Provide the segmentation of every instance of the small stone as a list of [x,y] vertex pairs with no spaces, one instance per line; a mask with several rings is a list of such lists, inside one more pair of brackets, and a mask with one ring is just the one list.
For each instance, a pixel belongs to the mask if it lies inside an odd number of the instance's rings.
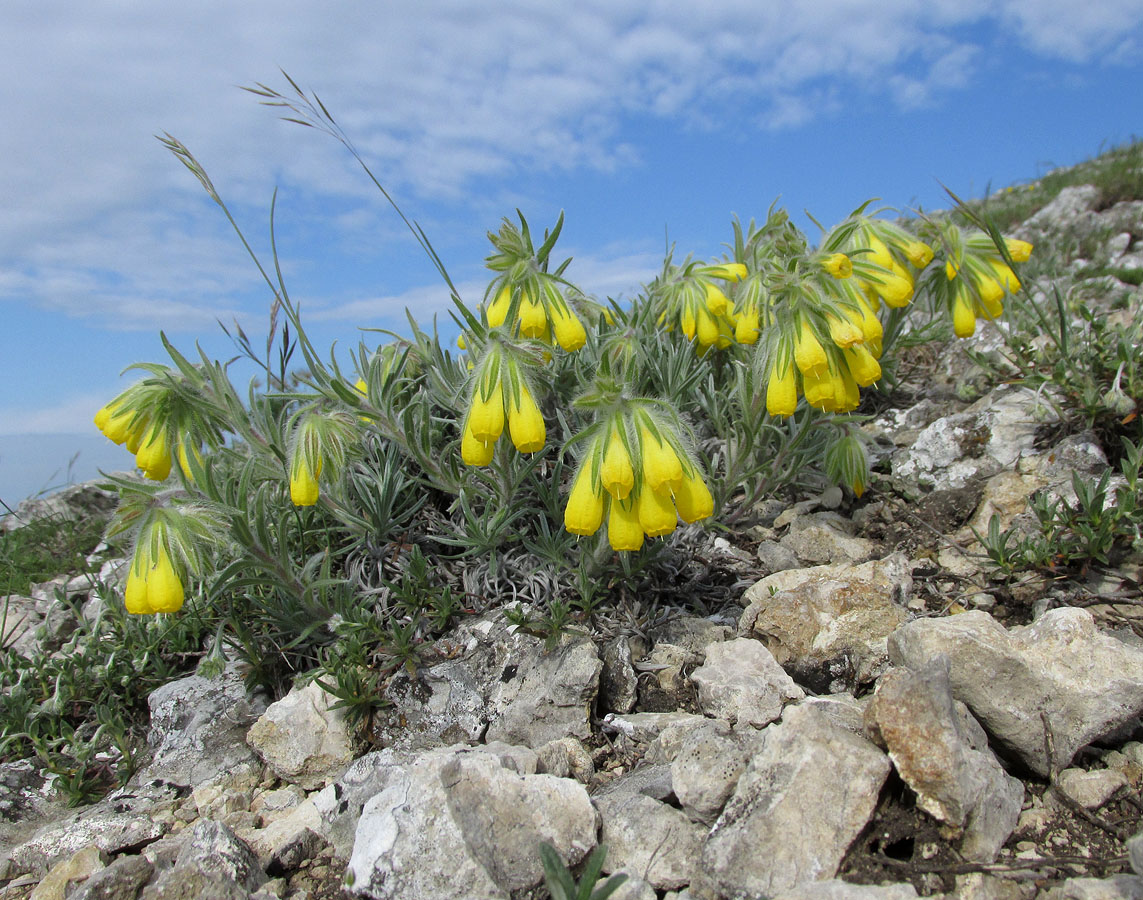
[[1084,770],[1076,768],[1068,768],[1059,773],[1057,786],[1078,804],[1088,809],[1097,809],[1105,804],[1119,790],[1129,784],[1123,772],[1113,769]]
[[93,844],[83,848],[66,859],[55,864],[33,890],[29,900],[64,900],[68,886],[73,882],[85,880],[106,866],[106,854]]

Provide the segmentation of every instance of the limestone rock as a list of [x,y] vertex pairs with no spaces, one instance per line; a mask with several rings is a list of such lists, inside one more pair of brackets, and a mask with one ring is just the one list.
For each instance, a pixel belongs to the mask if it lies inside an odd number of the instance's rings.
[[67,900],[134,900],[143,886],[151,877],[154,869],[151,863],[143,856],[121,856],[106,867],[96,872],[70,893]]
[[304,789],[313,790],[322,787],[341,774],[353,759],[353,748],[345,709],[331,709],[334,699],[315,680],[300,689],[293,689],[279,701],[272,703],[247,732],[246,741],[283,781],[297,784]]
[[713,823],[734,791],[738,781],[751,759],[761,747],[764,733],[747,726],[732,728],[724,721],[706,719],[688,726],[678,726],[678,736],[670,733],[661,736],[657,746],[670,763],[672,789],[684,811],[695,821],[709,824]]
[[912,885],[907,883],[879,885],[867,885],[851,883],[836,879],[804,883],[774,895],[772,900],[911,900],[918,896]]
[[654,887],[660,889],[675,889],[691,883],[707,829],[690,821],[684,813],[662,802],[640,793],[611,792],[594,799],[602,824],[600,841],[608,848],[603,871],[607,873],[622,872],[634,873]]
[[1062,884],[1045,891],[1042,895],[1046,900],[1143,900],[1143,877],[1123,874],[1104,879],[1092,878],[1069,878]]
[[536,846],[547,840],[572,865],[594,848],[597,816],[582,784],[545,775],[520,776],[506,769],[496,757],[481,751],[434,750],[418,754],[408,763],[392,767],[386,787],[370,799],[363,808],[347,872],[347,885],[356,895],[374,898],[463,898],[504,900],[510,892],[538,884],[543,878]]
[[624,638],[618,638],[609,642],[604,649],[600,679],[599,696],[601,710],[606,712],[627,713],[634,708],[637,698],[638,679],[632,663],[632,656],[629,642]]
[[[948,655],[953,696],[965,703],[992,737],[1040,776],[1068,765],[1080,748],[1143,713],[1143,652],[1099,632],[1089,612],[1075,607],[1050,610],[1033,624],[1007,630],[985,612],[973,611],[941,619],[919,619],[902,626],[889,639],[889,653],[894,664],[922,670],[938,653]],[[1045,758],[1045,719],[1051,728],[1055,759]]]
[[93,844],[87,846],[68,857],[56,863],[32,891],[30,900],[64,900],[67,890],[72,883],[85,880],[106,866],[106,856],[100,848]]
[[238,665],[230,663],[216,679],[193,675],[170,682],[155,690],[148,698],[151,727],[147,740],[154,750],[151,764],[135,777],[137,781],[162,780],[194,786],[258,758],[246,742],[246,733],[250,725],[267,709],[264,698],[248,695]]
[[923,670],[891,669],[882,676],[867,712],[868,721],[888,749],[889,756],[904,782],[916,793],[918,807],[963,835],[960,850],[967,859],[977,862],[992,862],[1018,822],[1024,794],[1022,783],[1006,774],[988,747],[986,736],[963,706],[958,711],[950,688],[947,659],[938,657]]
[[691,673],[691,678],[698,687],[699,705],[707,716],[755,726],[763,726],[779,718],[786,702],[803,698],[805,693],[778,664],[773,655],[756,639],[739,638],[731,641],[714,643],[707,647],[706,662]]
[[863,829],[874,811],[880,789],[890,771],[889,759],[868,740],[838,726],[812,705],[790,706],[781,723],[765,728],[762,749],[752,758],[727,805],[712,828],[702,851],[703,874],[726,896],[769,896],[804,882],[833,878],[849,844]]
[[1090,809],[1097,809],[1102,806],[1120,789],[1128,785],[1126,776],[1122,772],[1112,769],[1100,769],[1087,771],[1073,768],[1059,772],[1057,786],[1072,799],[1083,807]]
[[898,554],[857,565],[822,566],[781,572],[766,577],[745,591],[744,600],[748,605],[739,622],[738,635],[759,638],[780,665],[801,684],[818,693],[838,692],[870,682],[887,667],[886,639],[890,633],[910,616],[904,604],[912,589],[911,566],[903,554]]

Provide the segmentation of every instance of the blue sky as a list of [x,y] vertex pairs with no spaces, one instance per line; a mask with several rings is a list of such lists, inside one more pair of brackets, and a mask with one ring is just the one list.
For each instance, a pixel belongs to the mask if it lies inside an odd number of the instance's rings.
[[265,333],[269,294],[218,209],[153,135],[167,131],[184,141],[205,166],[258,252],[269,262],[268,211],[276,187],[279,255],[316,345],[356,345],[359,326],[402,328],[407,305],[426,326],[436,312],[447,322],[447,295],[413,239],[341,147],[320,134],[281,121],[238,87],[260,81],[286,90],[279,68],[319,95],[398,202],[426,229],[468,301],[478,303],[485,285],[486,232],[520,207],[538,232],[566,211],[561,257],[575,257],[567,275],[599,298],[629,296],[657,271],[668,236],[682,255],[719,256],[733,216],[762,218],[773,201],[830,225],[871,196],[895,207],[944,207],[941,182],[966,197],[1027,180],[1143,133],[1143,0],[706,0],[702,3],[520,0],[492,5],[460,0],[322,4],[297,0],[157,4],[143,0],[8,0],[0,19],[0,343],[7,366],[0,397],[0,500],[10,503],[68,477],[87,477],[131,462],[90,425],[94,410],[133,380],[120,371],[135,360],[163,361],[160,328],[187,353],[199,342],[214,357],[232,352],[216,321],[239,320],[254,339]]

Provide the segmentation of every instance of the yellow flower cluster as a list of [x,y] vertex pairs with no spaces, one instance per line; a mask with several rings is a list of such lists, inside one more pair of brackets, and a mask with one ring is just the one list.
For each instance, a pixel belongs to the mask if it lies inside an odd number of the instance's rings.
[[[1016,293],[1022,288],[1019,279],[997,250],[990,237],[980,231],[950,242],[953,249],[945,265],[946,278],[951,284],[950,304],[955,334],[959,337],[967,337],[975,333],[976,318],[996,319],[1003,313],[1003,299],[1007,293]],[[1025,241],[1009,238],[1005,242],[1008,254],[1015,263],[1029,260],[1033,247]]]
[[[129,389],[98,410],[94,418],[95,425],[104,435],[117,444],[124,445],[135,457],[136,464],[148,479],[163,481],[169,476],[172,466],[171,444],[168,434],[171,429],[167,423],[146,412],[139,412],[133,400],[132,389]],[[192,481],[188,452],[201,462],[202,458],[198,444],[188,438],[175,441],[175,455],[185,476]]]
[[878,360],[883,329],[878,318],[864,299],[857,295],[853,307],[841,307],[841,314],[803,315],[795,327],[793,345],[777,340],[771,359],[766,396],[767,411],[773,416],[791,416],[796,410],[799,393],[804,395],[808,404],[827,412],[846,412],[855,409],[860,401],[859,388],[873,385],[882,375]]
[[546,429],[543,416],[517,362],[500,346],[492,345],[480,360],[479,371],[473,380],[470,404],[462,429],[461,453],[463,461],[469,466],[482,466],[491,463],[495,444],[507,425],[511,440],[520,453],[530,453],[542,450],[546,441]]
[[499,327],[505,323],[513,306],[513,297],[517,300],[515,318],[521,336],[540,340],[550,344],[553,338],[563,350],[573,353],[586,343],[586,328],[550,276],[541,275],[522,285],[513,285],[506,277],[497,291],[494,300],[485,310],[489,327]]
[[151,529],[144,529],[139,536],[130,565],[123,601],[128,612],[139,615],[177,612],[184,604],[184,587],[171,557],[163,527],[158,524]]
[[855,262],[853,271],[868,302],[876,313],[882,300],[890,308],[902,308],[912,300],[915,287],[914,277],[908,266],[921,270],[933,260],[933,249],[901,229],[882,220],[863,219],[850,238],[850,256]]
[[676,529],[678,517],[689,524],[713,515],[713,498],[699,471],[682,446],[677,433],[641,407],[631,415],[616,414],[593,437],[573,481],[565,509],[565,527],[569,532],[580,535],[592,535],[600,528],[606,514],[610,547],[618,551],[633,551],[641,548],[645,538],[667,535]]
[[[659,321],[672,331],[676,324],[689,341],[697,340],[700,353],[706,353],[712,346],[721,349],[735,343],[740,317],[735,305],[718,282],[738,282],[747,276],[747,269],[742,263],[721,263],[688,267],[687,272],[667,288],[667,307]],[[752,314],[757,335],[757,308],[747,309],[742,329],[744,335],[749,335]]]

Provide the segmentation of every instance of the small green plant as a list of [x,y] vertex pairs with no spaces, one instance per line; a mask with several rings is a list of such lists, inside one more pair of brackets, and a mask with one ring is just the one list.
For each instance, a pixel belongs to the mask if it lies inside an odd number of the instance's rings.
[[605,845],[598,845],[588,857],[578,883],[553,846],[545,842],[540,845],[540,856],[545,875],[545,882],[552,900],[605,900],[627,880],[627,874],[621,873],[612,875],[602,884],[598,884],[607,852]]
[[1036,529],[1030,533],[1018,534],[1016,529],[1000,530],[998,517],[992,516],[986,535],[976,535],[998,572],[1009,578],[1019,571],[1032,570],[1055,575],[1084,574],[1091,565],[1111,566],[1120,563],[1129,553],[1143,553],[1143,508],[1139,480],[1143,457],[1143,446],[1125,440],[1120,466],[1123,483],[1112,489],[1112,470],[1108,470],[1098,479],[1085,479],[1077,473],[1071,478],[1075,501],[1069,504],[1064,498],[1043,493],[1034,496],[1030,507],[1036,521]]
[[47,581],[58,575],[77,573],[85,568],[87,558],[101,541],[107,520],[92,516],[78,519],[65,517],[38,519],[13,529],[0,531],[0,597],[11,595],[26,595],[33,584]]

